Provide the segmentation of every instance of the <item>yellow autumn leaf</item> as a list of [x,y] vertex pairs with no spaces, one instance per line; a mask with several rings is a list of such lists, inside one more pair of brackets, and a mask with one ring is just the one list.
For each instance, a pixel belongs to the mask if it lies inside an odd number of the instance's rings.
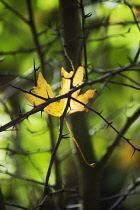
[[[82,83],[84,74],[83,75],[84,68],[83,70],[83,66],[79,66],[76,72],[72,71],[68,73],[64,68],[61,68],[61,74],[62,78],[61,89],[59,93],[59,95],[63,94],[69,91],[71,87],[71,80],[72,82],[72,87],[74,87]],[[39,73],[37,82],[37,86],[33,87],[33,93],[37,95],[47,99],[52,98],[54,98],[54,95],[51,86],[48,84],[47,83],[42,74],[43,73]],[[65,98],[55,102],[49,104],[49,105],[44,108],[44,112],[45,112],[53,116],[57,116],[58,117],[62,116],[68,100],[69,99]],[[84,93],[79,95],[80,91],[80,89],[71,94],[71,96],[86,105],[93,96],[96,90],[89,90]],[[80,111],[88,111],[83,105],[71,99],[70,102],[70,106],[68,109],[67,113],[70,114]],[[32,105],[36,106],[45,102],[45,100],[39,98],[30,94],[31,93],[25,93],[24,95]]]

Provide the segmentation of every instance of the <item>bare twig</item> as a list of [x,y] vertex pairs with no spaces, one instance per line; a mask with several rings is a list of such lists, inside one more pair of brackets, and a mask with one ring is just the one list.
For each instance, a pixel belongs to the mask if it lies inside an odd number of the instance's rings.
[[127,196],[127,197],[131,195],[135,195],[140,194],[140,191],[133,190],[129,192],[126,191],[122,192],[109,196],[101,198],[102,201],[108,200],[112,200],[113,198],[113,200],[117,198],[124,197],[122,196]]
[[127,79],[131,82],[137,85],[138,86],[140,86],[140,83],[139,83],[133,79],[128,76],[123,74],[124,73],[120,73],[121,76]]
[[122,193],[122,196],[119,197],[108,210],[112,210],[119,206],[125,199],[128,195],[129,196],[130,193],[134,191],[134,189],[138,187],[140,184],[140,178],[138,178],[134,183],[129,186],[125,192],[124,196]]
[[32,209],[28,208],[12,203],[6,202],[5,201],[5,205],[17,208],[17,209],[30,210]]
[[86,32],[85,23],[85,19],[91,16],[93,14],[90,13],[86,15],[85,14],[83,2],[83,0],[80,0],[79,5],[81,10],[82,18],[82,26],[83,38],[82,36],[83,42],[83,53],[84,55],[83,54],[84,58],[85,74],[85,79],[88,80],[88,76],[87,65],[87,53],[86,38]]
[[[117,135],[113,142],[109,145],[105,154],[100,161],[99,166],[99,167],[102,171],[103,169],[105,165],[105,164],[116,147],[119,143],[121,138],[126,132],[129,128],[140,116],[140,108],[139,106],[132,116],[128,118],[124,126],[121,130]],[[127,139],[124,139],[131,145],[134,150],[135,153],[136,149],[138,151],[140,151],[140,149],[135,147],[136,146],[132,146],[133,145],[129,143],[131,142]]]
[[30,49],[20,49],[8,51],[0,51],[0,55],[14,55],[22,53],[30,53],[35,51],[36,49],[37,48],[32,48]]
[[120,36],[121,37],[125,37],[125,33],[126,34],[130,33],[130,29],[129,28],[126,32],[118,34],[114,34],[106,36],[100,37],[102,38],[88,39],[87,42],[103,41],[107,39],[118,37]]
[[[87,26],[86,29],[91,30],[95,29],[94,30],[103,26],[105,27],[112,26],[121,25],[125,26],[132,25],[136,25],[136,22],[134,21],[128,21],[114,22],[108,22],[110,21],[105,22],[101,21],[103,22],[98,22],[97,20],[97,23],[94,23],[94,28],[93,26],[93,25]],[[140,23],[140,21],[137,21],[137,23]]]
[[9,8],[9,12],[10,11],[13,13],[27,24],[29,24],[28,20],[24,17],[16,10],[4,1],[2,0],[0,0],[0,1],[8,10]]
[[59,31],[59,35],[60,35],[63,47],[65,57],[67,58],[70,64],[73,71],[75,70],[73,61],[72,60],[68,54],[66,47],[66,44],[62,34],[61,33],[60,29]]
[[[56,184],[56,189],[60,189],[62,187],[61,183],[62,185],[62,177],[61,173],[60,162],[58,158],[58,154],[56,154],[54,158],[54,166],[55,170]],[[53,117],[49,115],[48,118],[48,125],[50,134],[50,138],[52,150],[50,151],[53,151],[55,147],[55,143],[56,139],[55,140],[55,135],[53,127],[54,127],[53,124]]]
[[0,173],[8,175],[12,177],[16,178],[30,182],[37,184],[42,185],[44,186],[45,184],[41,182],[28,178],[24,176],[21,176],[17,174],[11,173],[7,171],[0,170]]
[[[140,149],[134,146],[130,141],[131,140],[123,136],[124,131],[126,131],[126,129],[128,129],[131,125],[140,115],[140,107],[139,107],[131,118],[129,118],[129,120],[127,122],[127,126],[123,128],[123,131],[119,132],[112,124],[114,122],[108,122],[102,115],[102,114],[91,108],[86,105],[80,101],[75,98],[71,97],[71,99],[81,104],[98,115],[98,116],[106,122],[108,126],[112,128],[118,135],[117,137],[120,139],[121,138],[122,138],[133,148],[134,152],[136,151],[140,152]],[[98,167],[101,166],[102,168],[104,165],[103,163],[102,165],[100,160],[100,164],[101,165],[98,165]],[[119,140],[115,141],[115,147],[117,143],[118,145],[118,141]],[[113,149],[115,148],[114,146]],[[109,156],[110,158],[110,155]]]
[[29,19],[29,23],[32,33],[32,34],[36,48],[37,48],[37,51],[40,61],[42,73],[44,74],[44,56],[42,52],[38,37],[37,30],[36,32],[36,28],[34,20],[34,16],[32,8],[31,2],[30,0],[26,0],[28,9]]
[[[21,54],[26,53],[24,54],[29,53],[31,53],[38,50],[37,47],[29,48],[30,49],[26,48],[28,49],[22,47],[16,50],[4,51],[0,51],[0,55],[4,55],[2,56],[8,55],[12,55]],[[58,36],[54,36],[56,37],[53,37],[50,41],[46,43],[40,44],[40,48],[43,50],[47,50],[45,49],[49,50],[50,46],[51,47],[55,40],[57,40]],[[45,62],[44,63],[45,65]]]
[[17,154],[21,155],[28,156],[35,154],[42,153],[50,152],[52,150],[47,148],[33,150],[29,151],[24,151],[20,150],[12,149],[8,147],[5,148],[0,148],[0,150],[4,150],[9,152],[13,154]]
[[140,90],[140,88],[137,87],[129,84],[119,82],[113,81],[107,81],[107,83],[109,83],[121,85],[132,88],[138,90]]
[[44,201],[46,200],[51,196],[62,193],[77,194],[77,197],[79,197],[77,190],[73,189],[67,189],[63,188],[65,189],[59,189],[53,192],[51,192],[45,196],[43,200],[36,206],[32,208],[28,208],[24,207],[23,206],[8,202],[5,202],[5,205],[14,207],[19,209],[28,210],[35,210],[39,208],[40,207],[42,207],[46,205],[45,203],[44,205]]
[[134,12],[132,6],[126,1],[125,0],[125,4],[129,7],[134,19],[134,21],[136,24],[139,31],[140,31],[140,27]]
[[[51,196],[62,193],[66,192],[64,193],[70,193],[71,194],[76,193],[78,192],[74,189],[67,189],[63,188],[65,189],[59,189],[53,192],[48,192],[50,193],[46,194],[42,201],[41,200],[40,204],[30,210],[35,210],[39,208],[40,207],[44,207],[42,206],[48,205],[44,202],[48,200],[47,199]],[[77,197],[79,196],[78,194]]]
[[49,188],[49,181],[51,172],[52,166],[54,162],[56,154],[62,139],[63,139],[63,129],[64,121],[67,111],[69,107],[70,101],[70,97],[69,95],[68,100],[66,106],[62,115],[60,118],[59,132],[58,139],[53,152],[51,158],[48,169],[46,177],[45,186],[44,192],[44,196],[49,193],[50,189]]

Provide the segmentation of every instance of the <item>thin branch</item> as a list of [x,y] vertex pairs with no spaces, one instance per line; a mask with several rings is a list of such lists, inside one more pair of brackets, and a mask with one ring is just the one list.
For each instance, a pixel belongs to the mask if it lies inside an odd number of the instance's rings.
[[[41,200],[40,204],[30,210],[35,210],[39,208],[40,207],[42,207],[48,204],[45,203],[49,197],[57,194],[64,193],[64,192],[67,193],[73,193],[71,194],[76,193],[78,192],[74,189],[67,189],[63,188],[65,189],[59,189],[53,192],[48,192],[50,193],[46,194],[42,201]],[[79,195],[76,196],[79,197]]]
[[129,84],[119,82],[111,81],[107,81],[107,83],[109,83],[121,85],[132,88],[138,90],[140,90],[140,88],[137,87]]
[[139,83],[133,79],[128,76],[123,74],[124,73],[120,73],[121,76],[127,79],[131,82],[137,85],[138,86],[140,86],[140,83]]
[[8,206],[14,207],[19,209],[28,210],[32,210],[30,208],[22,207],[24,206],[17,205],[13,203],[5,202],[4,204]]
[[108,74],[106,73],[111,73],[115,72],[113,73],[117,72],[117,73],[129,71],[138,71],[139,73],[140,69],[139,70],[140,63],[135,63],[135,65],[139,66],[136,68],[132,68],[132,64],[131,66],[130,64],[125,66],[121,66],[120,68],[110,69],[92,69],[90,73],[90,74],[94,72],[99,73]]
[[[58,154],[56,154],[54,158],[54,162],[55,172],[54,171],[56,179],[56,185],[55,183],[56,189],[60,189],[62,187],[61,183],[62,185],[62,177],[61,173],[60,162],[58,158]],[[53,117],[49,115],[48,118],[48,122],[49,120],[48,125],[50,134],[50,138],[52,150],[50,151],[53,151],[55,147],[55,140],[56,142],[54,130],[53,127],[54,129],[53,122]]]
[[25,93],[29,93],[29,94],[41,99],[45,101],[48,101],[50,99],[46,98],[45,98],[41,96],[37,95],[32,92],[27,91],[15,86],[10,84],[10,86],[21,91]]
[[115,198],[119,198],[124,196],[128,196],[127,197],[131,195],[135,195],[140,194],[140,191],[133,190],[129,192],[127,191],[121,192],[113,195],[101,198],[102,201],[110,200],[114,200]]
[[44,196],[48,194],[50,192],[49,181],[51,173],[51,171],[53,164],[54,163],[56,154],[60,144],[63,137],[62,133],[63,131],[63,120],[65,119],[61,118],[60,119],[60,123],[59,134],[58,139],[53,152],[51,158],[51,160],[50,160],[48,169],[46,177],[44,192]]
[[70,97],[69,95],[68,100],[66,106],[62,115],[60,118],[59,132],[58,139],[53,152],[51,158],[48,169],[46,177],[44,192],[44,196],[46,196],[46,194],[48,194],[50,190],[49,187],[49,181],[52,167],[55,160],[55,157],[57,152],[62,139],[63,139],[63,129],[64,121],[67,111],[69,107],[70,101]]
[[134,183],[129,186],[125,192],[125,195],[123,195],[119,198],[115,201],[117,202],[112,203],[114,204],[107,210],[112,210],[119,206],[131,192],[133,192],[135,188],[139,187],[140,183],[140,178],[138,178]]
[[8,10],[9,8],[9,12],[10,11],[13,13],[27,24],[29,24],[28,20],[24,17],[16,10],[4,1],[2,0],[0,0],[0,1]]
[[82,36],[83,42],[83,53],[84,55],[83,54],[84,58],[85,74],[85,79],[88,80],[87,64],[87,53],[86,38],[86,32],[85,23],[85,19],[91,16],[91,13],[90,13],[86,15],[85,14],[83,3],[83,0],[80,0],[79,5],[81,10],[82,18],[82,26],[83,38]]
[[[7,55],[14,55],[24,53],[31,53],[38,50],[38,48],[36,47],[31,48],[27,49],[21,47],[20,49],[8,51],[0,51],[0,55],[4,55],[2,56]],[[58,37],[56,35],[55,37],[50,40],[50,41],[46,43],[40,44],[40,47],[43,51],[45,49],[49,50],[49,49],[52,45],[53,43],[54,45],[54,41],[57,40]],[[45,62],[44,63],[45,65]]]
[[92,42],[99,41],[103,41],[107,39],[114,38],[121,36],[121,37],[125,37],[125,33],[126,34],[130,33],[130,29],[129,28],[126,32],[118,34],[114,34],[106,36],[104,36],[100,38],[92,39],[88,39],[87,42]]
[[[64,153],[60,158],[59,156],[59,162],[62,162],[63,161],[70,156],[70,155],[75,153],[75,149],[70,149]],[[69,138],[69,137],[68,136],[68,138]]]
[[128,7],[129,7],[135,22],[139,31],[140,31],[140,26],[139,25],[136,17],[132,7],[126,0],[125,3]]
[[[104,27],[112,26],[121,25],[125,26],[130,25],[135,25],[136,23],[135,21],[128,21],[122,22],[124,21],[118,22],[108,22],[110,21],[104,22],[98,22],[98,20],[96,24],[95,22],[93,27],[92,23],[91,25],[86,27],[86,29],[91,30],[95,29],[93,30],[98,29],[103,26]],[[140,24],[140,21],[137,21],[138,24],[139,22]]]
[[32,48],[30,49],[20,49],[8,51],[0,51],[0,55],[14,55],[22,53],[30,53],[35,51],[36,49],[37,48]]
[[[126,128],[124,127],[124,131],[119,132],[112,124],[114,122],[107,122],[109,121],[105,119],[102,115],[102,114],[91,108],[86,105],[80,101],[75,98],[74,99],[71,95],[71,99],[81,104],[85,107],[97,114],[100,118],[104,120],[108,126],[112,128],[118,135],[119,139],[122,138],[134,149],[134,153],[136,151],[140,152],[140,148],[136,148],[130,141],[131,140],[123,136],[123,133],[126,129],[127,128],[129,128],[134,121],[140,116],[140,107],[136,110],[135,115],[128,119],[132,119],[127,121],[128,123],[127,127]],[[102,167],[105,165],[103,163],[102,165],[100,160],[100,165],[97,166],[100,167],[98,166]],[[118,143],[118,142],[119,141],[115,142]],[[114,147],[113,148],[114,150]],[[109,156],[110,158],[110,155]]]
[[29,19],[29,23],[32,33],[32,34],[36,48],[37,48],[37,51],[40,61],[42,72],[44,75],[44,56],[42,52],[38,37],[37,30],[36,32],[36,28],[34,20],[34,16],[32,8],[31,2],[30,0],[26,0],[28,9]]
[[[46,205],[45,203],[44,205],[44,201],[50,197],[51,196],[62,193],[69,193],[70,194],[77,193],[77,190],[73,189],[69,189],[63,188],[65,189],[59,189],[53,192],[51,192],[45,196],[43,200],[36,206],[32,208],[27,208],[13,203],[5,202],[5,205],[15,207],[20,209],[29,210],[35,210],[39,208],[40,207],[42,207]],[[77,196],[78,197],[79,197],[78,193]]]
[[16,178],[30,182],[37,184],[42,185],[44,186],[45,184],[41,182],[28,178],[24,176],[21,176],[17,174],[11,173],[7,171],[4,171],[0,170],[0,173],[8,175],[12,177]]
[[[101,169],[99,170],[103,170],[104,167],[106,162],[107,162],[111,154],[112,154],[116,147],[119,143],[121,138],[127,131],[134,122],[139,118],[140,114],[140,107],[138,107],[138,108],[131,117],[128,118],[125,124],[118,134],[114,140],[108,147],[106,152],[100,161],[98,167]],[[139,147],[138,149],[130,144],[130,140],[129,142],[127,138],[126,140],[134,150],[135,152],[135,150],[140,151]]]
[[33,150],[29,151],[25,151],[12,149],[8,147],[4,148],[0,148],[0,150],[5,150],[10,152],[10,153],[22,155],[27,156],[36,154],[40,153],[44,153],[49,152],[52,150],[47,148]]
[[60,35],[63,47],[65,57],[66,57],[70,64],[73,71],[75,70],[74,64],[72,60],[68,54],[66,47],[66,44],[62,34],[60,30],[59,31],[59,35]]

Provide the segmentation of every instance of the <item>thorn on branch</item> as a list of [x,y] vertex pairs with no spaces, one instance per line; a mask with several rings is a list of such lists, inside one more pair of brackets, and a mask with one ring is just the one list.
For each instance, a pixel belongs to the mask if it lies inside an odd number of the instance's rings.
[[22,114],[22,110],[21,112],[20,106],[18,106],[19,108],[19,115],[17,116],[21,116]]
[[103,111],[103,110],[99,112],[99,115],[101,115]]
[[36,87],[37,85],[37,79],[36,70],[37,72],[35,65],[35,59],[33,59],[34,63],[34,82]]
[[16,125],[13,121],[13,125],[11,131],[15,131],[16,129]]
[[136,151],[135,147],[134,149],[133,147],[133,152],[131,156],[131,158],[132,158]]
[[127,58],[132,65],[134,62],[128,55]]
[[107,128],[110,127],[113,123],[114,122],[108,122]]
[[131,139],[126,138],[126,141],[129,142],[130,142]]
[[85,19],[92,16],[92,13],[91,12],[85,15],[84,16]]
[[29,116],[26,116],[25,119],[29,120]]
[[65,133],[67,134],[63,134],[62,137],[63,139],[67,139],[71,137],[67,136],[69,133]]
[[32,93],[33,88],[32,87],[29,91],[29,93]]
[[137,61],[140,54],[140,43],[139,46],[135,56],[134,59],[133,63],[135,64]]
[[42,119],[42,114],[44,110],[41,110],[41,117]]

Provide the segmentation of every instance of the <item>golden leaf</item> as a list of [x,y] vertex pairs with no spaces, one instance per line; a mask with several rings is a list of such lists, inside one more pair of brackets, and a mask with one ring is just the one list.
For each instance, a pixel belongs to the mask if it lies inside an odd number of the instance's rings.
[[[66,72],[64,68],[61,68],[61,72],[62,80],[61,89],[59,93],[59,95],[63,94],[69,91],[71,87],[71,80],[72,82],[72,87],[74,87],[82,83],[83,79],[83,70],[84,72],[83,66],[79,66],[76,72],[72,71],[68,73],[69,72]],[[51,86],[47,83],[42,74],[43,73],[39,73],[37,82],[37,86],[33,87],[33,93],[37,95],[47,99],[52,98],[54,98],[54,95]],[[53,116],[57,116],[58,117],[62,116],[68,100],[69,99],[65,98],[55,102],[49,104],[49,105],[44,108],[44,112],[45,112]],[[84,93],[79,95],[80,91],[80,89],[71,94],[71,96],[86,105],[93,96],[96,90],[89,90]],[[88,111],[83,105],[71,99],[70,102],[70,106],[68,109],[67,113],[70,114],[80,111]],[[31,93],[25,93],[24,95],[32,105],[36,106],[40,104],[45,102],[45,100],[39,98],[30,94]]]

